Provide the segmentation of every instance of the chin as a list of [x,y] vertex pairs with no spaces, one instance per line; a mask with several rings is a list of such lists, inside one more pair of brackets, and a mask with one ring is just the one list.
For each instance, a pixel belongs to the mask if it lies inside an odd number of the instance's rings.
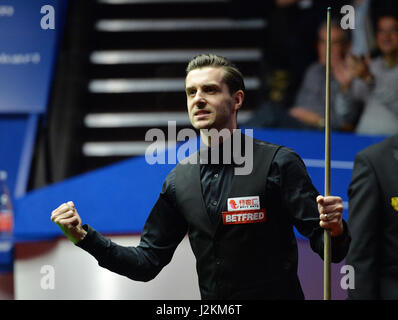
[[198,130],[205,129],[211,129],[213,125],[213,123],[212,122],[204,121],[202,122],[198,122],[192,123],[193,127]]
[[199,124],[201,125],[195,125],[194,128],[198,130],[207,129],[211,130],[210,129],[212,128],[211,125]]

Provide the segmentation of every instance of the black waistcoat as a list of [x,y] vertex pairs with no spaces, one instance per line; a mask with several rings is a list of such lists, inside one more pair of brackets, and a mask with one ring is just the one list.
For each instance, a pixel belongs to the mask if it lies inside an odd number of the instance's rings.
[[[277,215],[265,214],[265,222],[237,224],[224,224],[221,212],[217,224],[211,221],[206,209],[202,194],[200,176],[200,164],[178,164],[176,170],[176,196],[178,209],[187,221],[189,238],[193,252],[196,258],[200,290],[202,299],[304,299],[296,272],[287,273],[284,267],[284,255],[278,244],[278,238],[285,232],[278,232],[286,228]],[[253,139],[253,169],[250,175],[234,175],[228,198],[260,196],[260,208],[267,209],[265,193],[267,177],[272,160],[279,146],[265,142]],[[225,202],[222,207],[223,212],[229,211]],[[192,156],[199,158],[197,153]]]

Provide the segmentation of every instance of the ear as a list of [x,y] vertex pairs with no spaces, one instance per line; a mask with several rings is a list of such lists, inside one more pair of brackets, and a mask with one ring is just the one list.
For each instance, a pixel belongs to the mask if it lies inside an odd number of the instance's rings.
[[234,108],[234,112],[235,111],[239,110],[242,106],[244,99],[244,92],[241,90],[239,90],[235,92],[232,97],[233,97],[234,105],[233,103]]

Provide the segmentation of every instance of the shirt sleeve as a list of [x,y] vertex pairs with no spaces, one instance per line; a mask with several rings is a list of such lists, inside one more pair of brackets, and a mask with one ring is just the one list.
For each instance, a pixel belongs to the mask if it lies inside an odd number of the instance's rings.
[[293,107],[303,107],[311,111],[318,113],[322,110],[321,107],[323,106],[321,98],[322,96],[321,86],[319,84],[322,80],[319,76],[319,64],[315,63],[310,65],[305,74],[301,85],[296,97]]
[[176,208],[175,195],[175,169],[170,172],[163,185],[162,190],[156,203],[151,211],[142,231],[140,243],[137,247],[128,247],[119,245],[102,235],[90,226],[86,225],[82,227],[88,232],[84,239],[75,245],[83,249],[95,257],[100,266],[122,275],[126,276],[131,279],[141,281],[148,281],[156,277],[163,267],[169,263],[173,255],[176,248],[187,232],[187,225],[184,219],[179,213]]
[[[324,250],[324,245],[323,241],[324,229],[319,226],[320,221],[316,198],[319,194],[312,182],[308,174],[304,163],[300,157],[293,151],[287,148],[281,148],[275,156],[274,161],[271,167],[270,176],[278,186],[281,197],[282,209],[289,214],[292,223],[300,233],[309,239],[312,250],[317,253],[323,258]],[[331,250],[332,255],[331,260],[335,263],[342,261],[346,255],[350,244],[350,237],[348,228],[346,223],[343,219],[344,226],[342,235],[336,237],[332,237]]]
[[359,119],[364,106],[364,102],[369,93],[371,86],[367,84],[363,81],[358,78],[354,79],[349,88],[346,92],[342,92],[342,90],[338,87],[341,86],[337,83],[334,84],[339,88],[335,90],[335,93],[333,99],[334,103],[333,104],[332,123],[334,128],[338,130],[342,128],[345,125],[356,125]]

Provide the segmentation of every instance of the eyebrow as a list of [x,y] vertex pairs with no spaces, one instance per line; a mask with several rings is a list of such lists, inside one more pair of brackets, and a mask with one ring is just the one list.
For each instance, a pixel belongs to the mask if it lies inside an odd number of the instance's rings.
[[[200,86],[203,87],[215,87],[220,88],[221,86],[217,83],[206,83]],[[197,87],[193,86],[188,86],[190,87],[186,87],[185,90],[186,91],[188,91]]]

